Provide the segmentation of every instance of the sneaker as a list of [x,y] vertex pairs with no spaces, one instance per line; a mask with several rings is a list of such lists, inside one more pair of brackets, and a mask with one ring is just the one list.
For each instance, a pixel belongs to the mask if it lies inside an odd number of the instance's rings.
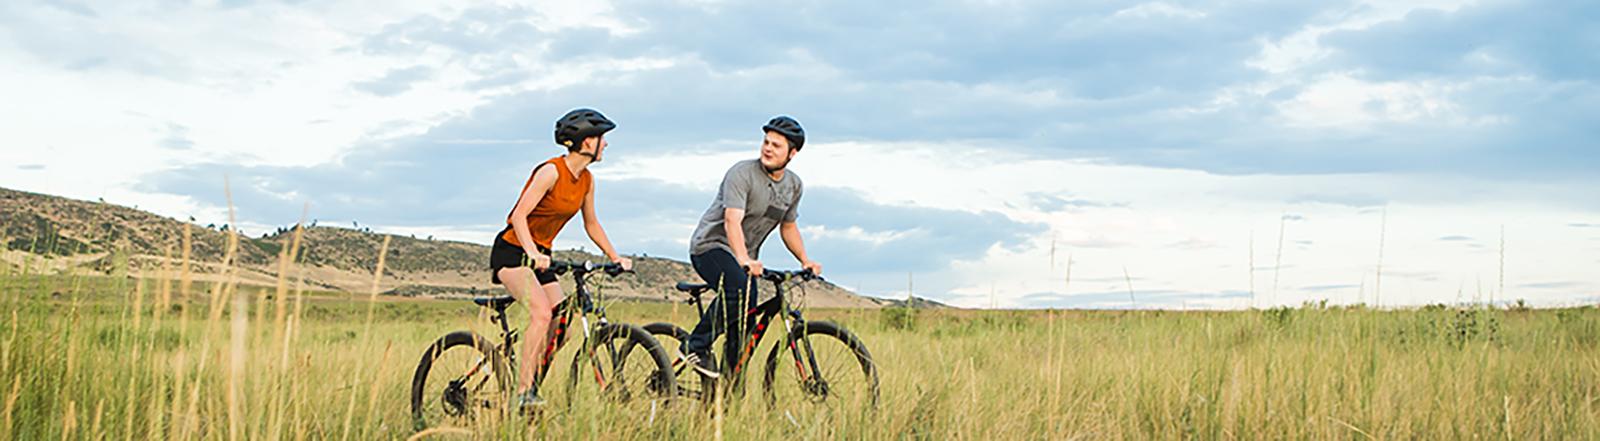
[[712,364],[709,357],[703,357],[695,353],[680,354],[680,362],[684,363],[692,367],[696,372],[705,377],[714,379],[720,377],[720,373]]
[[517,396],[516,400],[518,407],[524,411],[532,409],[540,408],[546,405],[546,401],[539,396],[535,388],[522,393]]

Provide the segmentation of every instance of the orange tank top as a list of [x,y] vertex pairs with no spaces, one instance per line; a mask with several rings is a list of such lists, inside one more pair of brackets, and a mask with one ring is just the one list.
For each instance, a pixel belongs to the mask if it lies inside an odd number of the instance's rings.
[[[535,243],[547,249],[552,248],[553,240],[570,218],[580,210],[588,193],[592,187],[592,176],[586,168],[578,177],[573,175],[564,160],[564,156],[558,156],[536,166],[521,192],[525,193],[534,180],[533,176],[542,167],[548,165],[554,167],[559,174],[554,185],[545,194],[526,218],[530,233]],[[501,236],[504,240],[519,247],[523,246],[518,239],[513,228],[508,227]],[[506,221],[511,224],[511,216]]]

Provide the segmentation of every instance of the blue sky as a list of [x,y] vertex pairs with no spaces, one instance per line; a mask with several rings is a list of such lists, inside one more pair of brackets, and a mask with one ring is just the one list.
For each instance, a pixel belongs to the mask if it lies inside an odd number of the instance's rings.
[[[549,139],[552,120],[571,107],[596,107],[620,123],[606,161],[596,166],[603,221],[623,251],[684,258],[688,236],[727,165],[755,154],[764,120],[778,113],[796,116],[812,136],[793,167],[809,184],[801,219],[814,254],[835,280],[871,295],[903,297],[908,272],[921,295],[968,306],[1057,307],[1240,307],[1317,300],[1401,304],[1521,298],[1552,306],[1600,296],[1600,173],[1600,5],[1573,1],[1440,1],[1407,2],[584,2],[436,4],[426,2],[6,3],[0,9],[0,90],[12,104],[0,110],[1,186],[136,205],[176,217],[221,221],[226,175],[246,231],[293,223],[308,203],[313,219],[486,243],[534,163],[560,152]],[[793,265],[777,247],[763,253],[778,266]],[[576,227],[559,244],[587,246]],[[1502,227],[1506,238],[1504,271],[1499,262]]]

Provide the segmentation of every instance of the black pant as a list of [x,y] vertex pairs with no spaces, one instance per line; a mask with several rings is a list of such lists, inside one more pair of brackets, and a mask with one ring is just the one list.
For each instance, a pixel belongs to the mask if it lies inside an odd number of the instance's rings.
[[725,365],[730,364],[736,359],[745,333],[754,326],[755,317],[750,316],[741,323],[741,319],[747,317],[746,312],[756,306],[757,292],[755,285],[729,251],[715,249],[691,256],[692,266],[704,281],[710,285],[712,292],[720,292],[707,306],[698,323],[690,334],[682,349],[685,353],[708,354],[712,343],[719,334],[727,333],[723,354]]

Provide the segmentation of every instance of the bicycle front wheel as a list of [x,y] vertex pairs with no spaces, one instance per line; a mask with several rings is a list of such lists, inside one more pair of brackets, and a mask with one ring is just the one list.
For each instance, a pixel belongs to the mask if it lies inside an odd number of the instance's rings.
[[772,409],[784,411],[790,418],[827,418],[833,416],[859,416],[876,407],[878,395],[878,374],[872,357],[863,343],[849,331],[831,321],[804,322],[792,329],[787,339],[772,348],[767,359],[763,384],[767,403]]
[[650,333],[637,326],[625,324],[608,324],[599,328],[589,342],[573,358],[569,381],[570,400],[577,400],[595,396],[612,403],[651,409],[670,401],[678,392],[670,360],[665,349]]

